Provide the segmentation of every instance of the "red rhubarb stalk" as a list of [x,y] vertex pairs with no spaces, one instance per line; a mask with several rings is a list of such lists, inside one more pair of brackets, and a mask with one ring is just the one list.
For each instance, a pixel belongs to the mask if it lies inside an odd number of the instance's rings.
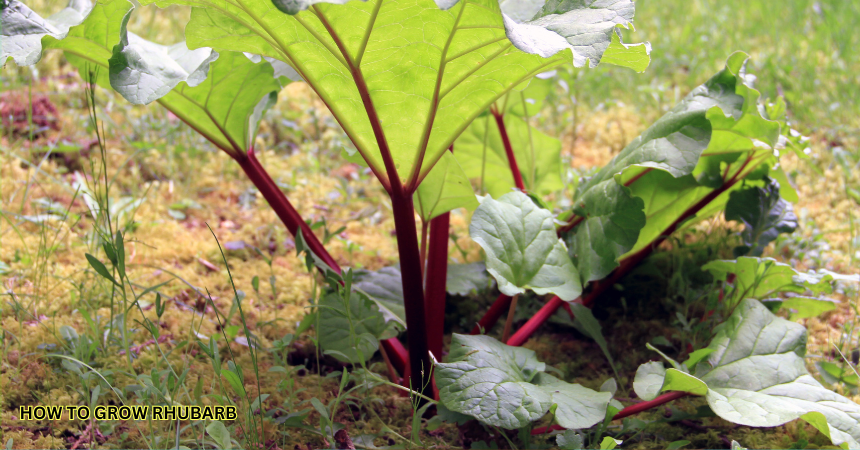
[[396,338],[380,340],[381,348],[394,368],[397,372],[404,375],[408,365],[409,356],[407,351],[401,342]]
[[307,224],[278,187],[256,158],[253,149],[249,149],[245,158],[234,158],[243,170],[291,233],[295,236],[301,228],[303,237],[311,251],[319,257],[337,273],[342,273],[339,265],[326,250]]
[[473,328],[470,334],[475,335],[480,334],[482,329],[486,332],[491,329],[504,313],[509,309],[512,298],[504,294],[500,294],[488,311]]
[[438,216],[430,221],[429,244],[426,277],[426,315],[428,338],[428,348],[437,360],[442,360],[444,328],[444,318],[446,298],[446,285],[448,262],[448,249],[450,214],[446,212]]
[[494,108],[491,111],[499,130],[502,141],[516,186],[520,191],[525,191],[524,182],[516,160],[516,158],[504,122],[504,116]]
[[[309,248],[336,272],[340,274],[341,270],[340,266],[328,252],[296,210],[259,162],[256,157],[253,149],[249,149],[246,155],[234,158],[271,207],[294,237],[301,228],[303,237]],[[398,339],[383,340],[382,343],[388,354],[395,369],[403,374],[408,358],[408,353]]]
[[[401,273],[409,348],[409,358],[411,389],[426,395],[431,367],[428,349],[428,341],[426,332],[425,307],[419,246],[414,207],[411,193],[405,193],[401,195],[391,195],[401,268]],[[392,180],[397,181],[397,177],[391,177]]]

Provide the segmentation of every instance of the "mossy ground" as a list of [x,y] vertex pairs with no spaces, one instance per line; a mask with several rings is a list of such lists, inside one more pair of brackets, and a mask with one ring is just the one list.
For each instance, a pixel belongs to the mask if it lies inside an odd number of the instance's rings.
[[[125,216],[129,278],[143,287],[158,285],[168,307],[160,320],[151,304],[144,307],[145,316],[159,324],[167,361],[178,371],[189,370],[184,384],[190,394],[201,381],[203,404],[217,403],[221,394],[248,408],[215,374],[211,362],[195,343],[199,336],[222,336],[216,312],[194,288],[207,289],[220,313],[229,314],[233,294],[218,246],[206,225],[210,225],[221,243],[244,241],[245,248],[226,251],[235,286],[244,292],[243,307],[247,322],[264,350],[296,328],[313,296],[314,281],[292,248],[292,239],[236,165],[159,107],[131,108],[118,97],[99,90],[99,106],[107,132],[107,169],[114,180],[112,202],[128,197],[142,202]],[[168,447],[174,444],[171,424],[100,423],[94,430],[81,421],[42,422],[17,420],[19,405],[86,403],[95,380],[83,381],[48,352],[72,352],[60,329],[65,325],[100,342],[82,312],[105,323],[111,316],[111,286],[90,271],[84,253],[102,255],[93,244],[93,220],[76,184],[75,172],[89,173],[98,153],[87,125],[82,82],[55,51],[45,58],[32,85],[33,96],[44,96],[58,107],[57,125],[28,142],[27,135],[7,128],[0,143],[0,264],[3,298],[0,315],[3,336],[0,375],[1,441],[17,448],[89,447],[122,448]],[[375,270],[396,262],[397,255],[389,204],[381,188],[361,168],[345,163],[340,154],[346,141],[322,104],[300,83],[283,90],[279,104],[265,118],[257,144],[261,160],[306,219],[326,219],[329,229],[347,228],[326,246],[341,265]],[[675,312],[695,318],[712,286],[698,268],[709,259],[729,256],[734,242],[731,225],[715,217],[686,230],[627,278],[595,310],[615,358],[620,398],[631,398],[632,375],[638,365],[656,357],[643,344],[663,337],[666,353],[679,357],[705,344],[702,330],[682,330]],[[860,186],[860,173],[841,171],[832,150],[836,141],[842,149],[857,149],[856,135],[830,128],[813,130],[811,142],[814,158],[807,162],[788,155],[782,162],[801,195],[796,208],[802,225],[793,238],[782,238],[766,253],[801,268],[824,268],[845,273],[859,273],[852,257],[858,234],[849,219],[857,221],[857,203],[845,193]],[[828,440],[803,422],[770,429],[739,428],[715,417],[664,423],[666,409],[641,414],[627,425],[646,427],[626,434],[625,448],[664,448],[670,441],[689,440],[691,448],[722,448],[730,438],[750,448],[827,448]],[[225,362],[231,350],[243,372],[249,397],[268,393],[264,409],[311,410],[305,426],[318,426],[319,416],[308,403],[314,396],[327,405],[337,394],[340,366],[315,364],[314,352],[292,350],[288,375],[268,370],[283,363],[280,355],[259,351],[259,390],[247,346],[221,339],[219,346]],[[563,137],[565,160],[576,170],[602,166],[660,112],[645,105],[616,105],[579,105],[575,124],[547,131]],[[366,391],[334,414],[353,437],[373,434],[377,445],[406,444],[413,424],[410,398],[382,385]],[[595,388],[614,373],[597,345],[569,327],[551,323],[526,345],[568,379]],[[167,364],[148,333],[138,325],[139,311],[129,311],[132,345],[141,346],[130,366],[118,345],[106,346],[86,362],[98,371],[113,371],[108,377],[119,390],[142,381],[136,375],[166,370]],[[832,344],[841,342],[854,321],[857,289],[838,292],[839,309],[808,321],[810,354],[832,358]],[[243,417],[232,431],[239,443],[257,427],[269,448],[321,448],[323,439],[311,431],[267,421],[256,427]],[[491,437],[495,433],[446,426],[419,434],[425,447],[453,448]],[[448,331],[461,331],[493,300],[490,293],[475,299],[449,298]],[[468,215],[454,213],[451,223],[465,256],[452,247],[451,256],[461,263],[480,259],[479,248],[468,239]],[[185,9],[160,17],[149,8],[132,25],[141,31],[181,21]],[[28,89],[29,73],[9,67],[3,75],[11,89]],[[71,212],[66,219],[41,220],[48,199]],[[200,427],[182,431],[183,445],[199,445],[204,436]],[[48,142],[82,149],[44,158]],[[703,400],[682,398],[670,407],[693,413]],[[387,368],[377,355],[369,368],[386,376]],[[99,403],[117,402],[103,390]],[[253,277],[261,279],[259,293],[252,288]],[[302,336],[300,343],[306,350],[311,339]],[[195,401],[189,393],[178,402]],[[523,315],[538,302],[523,306]],[[230,324],[240,324],[236,313]]]

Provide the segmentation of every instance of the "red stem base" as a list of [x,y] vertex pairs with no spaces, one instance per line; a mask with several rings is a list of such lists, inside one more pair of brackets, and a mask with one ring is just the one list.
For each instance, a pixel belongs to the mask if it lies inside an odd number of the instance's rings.
[[446,299],[446,285],[448,261],[448,249],[450,214],[445,212],[430,221],[430,230],[426,277],[425,299],[426,307],[426,318],[429,350],[437,360],[441,361],[444,341],[444,319]]

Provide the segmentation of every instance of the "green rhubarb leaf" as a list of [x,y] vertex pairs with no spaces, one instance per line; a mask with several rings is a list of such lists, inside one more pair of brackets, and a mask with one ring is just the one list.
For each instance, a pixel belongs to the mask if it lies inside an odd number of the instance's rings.
[[856,395],[858,386],[860,383],[856,372],[851,368],[846,367],[847,361],[842,363],[834,363],[826,361],[817,361],[816,367],[824,382],[831,385],[835,385],[840,383],[844,383],[852,395]]
[[[516,187],[499,129],[493,117],[489,115],[473,122],[457,141],[455,148],[455,156],[460,163],[468,177],[476,181],[483,191],[495,197],[502,196]],[[506,114],[503,119],[526,190],[531,193],[542,195],[561,189],[563,185],[561,179],[561,141],[530,127],[526,121],[514,114]],[[509,96],[515,100],[518,94]]]
[[650,64],[650,54],[651,48],[650,43],[636,44],[623,44],[620,34],[616,33],[612,35],[612,42],[603,55],[601,62],[630,68],[638,72],[644,72]]
[[587,428],[603,420],[611,394],[606,392],[597,392],[575,384],[570,384],[544,373],[546,366],[537,360],[534,350],[508,346],[488,336],[474,336],[454,334],[448,363],[437,363],[435,373],[441,402],[447,409],[474,417],[483,423],[508,429],[519,429],[541,418],[555,405],[556,418],[561,425],[567,428]]
[[353,288],[363,292],[376,303],[386,320],[398,321],[405,329],[405,311],[400,267],[396,265],[383,268],[377,271],[355,270]]
[[[142,4],[182,4],[194,7],[185,33],[190,48],[211,47],[218,52],[239,51],[275,58],[291,66],[319,94],[372,169],[386,179],[381,151],[390,152],[399,180],[415,188],[461,132],[496,99],[537,74],[574,59],[569,49],[575,48],[557,33],[537,25],[521,25],[542,30],[541,35],[514,33],[517,44],[527,41],[538,53],[531,54],[516,47],[506,32],[506,22],[496,0],[439,1],[413,0],[398,2],[366,1],[337,4],[302,1],[239,0],[233,3],[210,0],[144,0]],[[577,11],[588,8],[583,14],[601,14],[601,10],[578,4],[557,13],[546,11],[545,26],[564,31],[578,20]],[[623,12],[623,19],[607,19],[595,37],[596,43],[583,45],[594,62],[609,43],[610,33],[603,28],[629,24],[630,13]],[[561,39],[566,45],[549,51],[544,42]],[[570,34],[569,39],[587,38],[584,28],[581,33]]]
[[552,71],[539,74],[530,80],[528,86],[524,89],[520,91],[513,91],[496,101],[495,105],[506,114],[512,114],[526,118],[533,117],[541,111],[550,93],[553,92],[555,85],[555,76],[558,71]]
[[731,317],[721,326],[709,346],[714,351],[695,367],[695,376],[671,369],[667,370],[662,390],[681,390],[705,396],[711,409],[725,420],[748,426],[769,427],[780,425],[802,417],[820,429],[825,428],[833,443],[844,448],[857,448],[860,444],[860,405],[824,387],[808,373],[804,359],[808,334],[803,326],[775,316],[759,301],[747,298],[736,307]]
[[256,63],[240,53],[232,52],[218,53],[207,48],[188,50],[184,41],[167,47],[146,41],[127,31],[126,26],[132,12],[128,12],[122,23],[120,43],[114,47],[109,63],[111,86],[133,104],[145,104],[157,100],[221,149],[231,154],[242,154],[252,147],[259,119],[264,111],[276,103],[281,84],[275,79],[273,66],[267,62]]
[[781,301],[780,307],[790,310],[789,319],[793,321],[813,317],[817,317],[826,312],[836,310],[838,302],[834,300],[825,298],[818,298],[799,296],[792,296]]
[[832,282],[836,280],[847,281],[860,281],[860,276],[841,275],[825,270],[807,273],[799,272],[787,264],[779,262],[772,258],[741,257],[736,260],[723,260],[713,261],[703,266],[703,270],[708,270],[717,280],[726,281],[728,274],[735,274],[734,287],[724,300],[729,304],[736,304],[744,298],[768,299],[776,296],[781,293],[789,293],[802,294],[808,290],[817,294],[828,294],[832,292]]
[[672,391],[679,391],[688,392],[697,395],[707,395],[709,387],[701,380],[685,372],[672,368],[665,371],[666,373],[661,390]]
[[798,227],[798,220],[791,204],[780,197],[780,183],[771,180],[764,188],[752,187],[732,192],[726,205],[725,214],[726,220],[732,220],[744,223],[744,229],[741,235],[744,244],[734,249],[735,256],[747,255],[752,256],[761,256],[766,246],[773,241],[782,233],[791,233]]
[[57,13],[47,18],[41,17],[24,4],[16,0],[8,0],[0,3],[0,66],[4,66],[10,57],[20,66],[25,66],[34,64],[40,60],[42,55],[42,38],[47,36],[62,40],[68,33],[70,28],[79,24],[88,16],[93,7],[92,3],[88,0],[74,0],[70,2],[69,6]]
[[470,230],[471,238],[485,250],[488,272],[494,276],[502,293],[512,296],[531,290],[541,295],[551,293],[567,301],[573,300],[582,292],[578,273],[568,255],[564,244],[556,235],[553,215],[550,211],[537,207],[528,196],[520,192],[512,192],[495,200],[489,196],[483,197],[480,205],[473,215]]
[[640,399],[647,401],[652,400],[658,396],[662,389],[664,379],[666,375],[666,370],[661,362],[653,361],[640,365],[635,375],[633,386],[635,392]]
[[474,292],[479,292],[487,288],[488,284],[488,273],[484,262],[477,262],[465,264],[449,264],[447,270],[446,291],[452,295],[467,296]]
[[160,103],[221,149],[231,154],[244,153],[253,147],[260,119],[264,111],[276,103],[281,84],[273,76],[273,68],[268,62],[254,63],[240,53],[230,52],[221,52],[215,61],[211,63],[207,78],[198,85],[193,87],[183,82],[159,100]]
[[571,257],[579,272],[582,284],[604,278],[617,267],[619,258],[632,248],[638,240],[639,232],[645,225],[644,203],[641,198],[633,197],[629,188],[619,185],[613,178],[593,186],[578,197],[573,212],[578,216],[584,218],[577,226],[575,232],[565,235]]
[[[780,123],[763,117],[757,103],[760,95],[752,86],[752,78],[745,73],[746,54],[736,53],[728,59],[725,69],[701,86],[695,89],[674,108],[634,140],[593,177],[580,183],[573,201],[577,208],[582,208],[581,200],[589,196],[614,198],[598,191],[607,189],[606,181],[614,180],[617,184],[630,188],[629,195],[643,200],[645,221],[633,246],[628,243],[635,230],[632,224],[625,234],[619,234],[620,239],[604,235],[587,247],[589,240],[580,238],[576,253],[603,255],[592,263],[594,275],[615,267],[615,261],[640,251],[679,227],[716,213],[725,206],[730,191],[740,186],[739,182],[765,162],[773,160],[775,148],[779,141]],[[577,237],[567,236],[568,242],[573,242]],[[588,210],[579,212],[589,219]],[[592,189],[598,189],[597,193],[589,194]],[[623,252],[620,258],[611,256]],[[578,233],[577,226],[571,233]]]
[[555,419],[558,424],[567,429],[583,429],[588,428],[602,421],[606,417],[607,406],[612,398],[612,392],[600,392],[589,389],[577,384],[573,384],[562,381],[546,373],[538,373],[533,382],[550,395],[552,404],[556,405],[555,414]]
[[426,223],[436,217],[457,208],[463,207],[471,211],[477,207],[478,203],[470,182],[458,162],[450,152],[446,152],[423,181],[414,195],[414,203],[416,211]]
[[544,416],[552,404],[551,396],[532,382],[536,375],[545,370],[545,364],[538,361],[534,351],[525,348],[508,346],[488,336],[471,336],[454,334],[447,363],[436,363],[435,375],[441,402],[450,410],[474,417],[483,423],[508,429],[519,429]]
[[710,348],[705,348],[694,351],[688,355],[688,359],[682,363],[685,367],[690,368],[695,367],[695,365],[707,356],[711,354],[715,350]]
[[396,321],[387,321],[375,303],[360,293],[353,292],[350,297],[350,304],[348,310],[342,297],[336,293],[331,293],[323,297],[320,302],[319,317],[320,323],[319,338],[321,348],[325,351],[332,351],[331,355],[344,362],[358,363],[362,362],[357,349],[360,349],[365,361],[373,356],[378,348],[379,340],[396,337],[398,333],[398,325]]
[[580,450],[586,448],[583,442],[583,437],[574,430],[567,429],[564,433],[556,435],[556,442],[559,447],[564,450]]

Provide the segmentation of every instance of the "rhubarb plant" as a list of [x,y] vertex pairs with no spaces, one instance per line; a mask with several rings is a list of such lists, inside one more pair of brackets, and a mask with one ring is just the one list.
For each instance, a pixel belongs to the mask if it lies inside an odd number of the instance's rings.
[[[363,364],[378,348],[402,381],[427,400],[436,390],[442,407],[508,429],[527,427],[550,412],[560,428],[583,429],[613,418],[622,418],[688,394],[706,396],[715,412],[727,419],[760,427],[804,417],[841,445],[858,443],[856,405],[816,385],[803,368],[804,336],[800,327],[775,317],[757,300],[784,292],[828,293],[834,273],[801,274],[772,260],[742,257],[735,261],[716,261],[704,267],[731,288],[721,301],[734,312],[710,344],[668,370],[652,362],[638,372],[633,386],[648,403],[622,409],[610,392],[598,392],[552,377],[531,351],[519,348],[560,306],[589,323],[589,333],[599,341],[600,328],[587,311],[603,293],[673,233],[720,212],[745,226],[737,254],[759,256],[774,237],[797,227],[788,201],[797,198],[778,163],[781,154],[801,143],[785,122],[785,102],[762,105],[742,52],[729,56],[724,70],[693,91],[592,176],[579,179],[566,211],[550,210],[543,196],[562,190],[560,142],[530,125],[552,86],[553,69],[568,65],[583,71],[604,62],[642,71],[648,67],[650,44],[623,44],[619,28],[631,27],[635,8],[631,0],[584,1],[410,0],[142,0],[142,4],[191,6],[191,17],[185,29],[186,41],[167,46],[145,41],[126,29],[135,7],[125,0],[75,1],[59,13],[44,20],[17,0],[0,3],[0,60],[25,65],[36,63],[45,49],[59,49],[83,72],[99,66],[99,84],[113,88],[133,104],[160,103],[237,162],[296,238],[296,247],[331,285],[318,304],[318,337],[323,350],[343,361]],[[279,89],[292,80],[304,81],[323,101],[356,149],[351,158],[367,166],[391,200],[399,257],[398,266],[341,277],[340,267],[254,156],[255,133],[262,113],[276,102]],[[501,295],[472,333],[486,332],[508,311],[504,344],[487,336],[455,335],[446,362],[443,341],[446,292],[462,295],[487,288],[491,276]],[[469,234],[485,251],[484,263],[449,265],[450,210],[473,209]],[[507,340],[519,296],[529,291],[552,298]],[[827,304],[795,296],[769,305],[789,308],[794,317],[808,317],[826,310]],[[409,353],[394,336],[405,324]],[[751,418],[747,405],[760,408],[766,419]],[[751,345],[748,336],[763,336],[768,346]],[[792,367],[784,385],[776,367]]]
[[[526,82],[535,75],[561,64],[596,65],[604,51],[613,50],[613,63],[624,65],[629,58],[641,62],[641,53],[619,41],[615,26],[629,26],[633,12],[632,1],[617,1],[604,5],[584,5],[552,2],[537,8],[533,18],[515,20],[505,15],[495,1],[430,2],[426,1],[388,2],[384,1],[324,3],[245,0],[233,3],[179,0],[154,2],[158,5],[187,4],[194,8],[185,34],[190,48],[210,47],[218,52],[248,52],[279,60],[291,66],[326,104],[391,198],[397,232],[413,386],[425,386],[421,373],[429,373],[421,257],[413,196],[460,133],[495,100]],[[442,194],[429,195],[432,210],[421,207],[425,220],[459,204],[431,200],[451,197]],[[452,179],[464,177],[449,163],[447,173],[453,173]],[[585,18],[598,19],[585,27]]]

